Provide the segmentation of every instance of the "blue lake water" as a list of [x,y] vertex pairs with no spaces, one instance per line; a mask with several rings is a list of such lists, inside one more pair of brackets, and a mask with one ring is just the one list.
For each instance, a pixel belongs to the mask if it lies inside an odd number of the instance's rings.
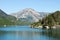
[[54,30],[56,29],[52,30],[40,29],[31,28],[28,26],[7,26],[9,27],[4,27],[0,28],[0,40],[60,40],[60,30],[59,32],[60,28],[59,30]]

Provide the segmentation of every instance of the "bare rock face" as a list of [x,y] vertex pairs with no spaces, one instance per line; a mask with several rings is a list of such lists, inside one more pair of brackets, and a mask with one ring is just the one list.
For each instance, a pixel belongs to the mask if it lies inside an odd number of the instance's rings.
[[39,19],[43,18],[39,16],[41,16],[39,12],[35,11],[36,10],[29,8],[25,8],[27,9],[23,9],[23,10],[16,13],[12,13],[11,15],[14,16],[19,19],[23,21],[26,21],[35,22],[39,21]]

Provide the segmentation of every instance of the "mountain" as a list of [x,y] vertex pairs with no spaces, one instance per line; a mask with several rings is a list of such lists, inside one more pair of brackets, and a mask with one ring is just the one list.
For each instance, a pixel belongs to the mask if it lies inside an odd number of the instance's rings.
[[9,15],[2,10],[0,8],[0,26],[3,25],[28,25],[32,23],[32,22],[36,22],[40,20],[38,19],[43,19],[41,18],[45,16],[45,14],[44,13],[38,12],[33,9],[29,8],[25,8],[27,9],[23,9],[23,10],[16,13],[14,13],[10,15]]
[[8,16],[5,12],[0,9],[0,17],[3,17],[4,18]]
[[57,11],[53,13],[42,19],[42,24],[45,25],[53,26],[54,25],[60,25],[60,11]]
[[40,12],[34,11],[36,10],[29,8],[25,8],[27,9],[24,9],[16,13],[12,13],[11,15],[16,17],[16,18],[21,20],[23,21],[36,22],[40,20],[38,19],[42,19],[42,18],[45,14],[42,13],[41,15]]
[[16,18],[12,16],[7,14],[3,11],[0,9],[0,26],[3,25],[13,25],[14,24],[13,20],[14,22],[14,18],[15,20]]
[[33,27],[38,27],[42,25],[44,27],[45,26],[49,26],[50,28],[54,26],[58,27],[56,26],[59,25],[60,25],[60,11],[56,11],[56,12],[51,13],[47,16],[46,16],[41,20],[38,21],[40,22],[35,22],[30,25]]
[[27,21],[28,22],[24,21],[19,20],[21,19],[17,20],[17,18],[11,15],[9,15],[2,10],[0,8],[0,26],[7,25],[28,25],[32,23],[30,23]]
[[17,19],[15,17],[7,14],[3,11],[0,9],[0,18],[4,18],[14,20],[12,19]]

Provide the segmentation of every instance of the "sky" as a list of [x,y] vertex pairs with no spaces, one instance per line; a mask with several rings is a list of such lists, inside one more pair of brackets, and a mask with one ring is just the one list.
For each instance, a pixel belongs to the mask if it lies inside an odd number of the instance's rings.
[[1,9],[8,14],[17,12],[22,10],[26,8],[31,8],[39,12],[54,12],[58,10],[60,11],[60,0],[0,0],[0,9]]

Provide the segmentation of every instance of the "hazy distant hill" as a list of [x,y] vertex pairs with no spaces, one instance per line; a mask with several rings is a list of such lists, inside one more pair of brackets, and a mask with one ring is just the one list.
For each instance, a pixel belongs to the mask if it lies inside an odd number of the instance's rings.
[[40,17],[41,19],[44,18],[44,17],[49,15],[51,13],[45,12],[38,12],[40,13]]

